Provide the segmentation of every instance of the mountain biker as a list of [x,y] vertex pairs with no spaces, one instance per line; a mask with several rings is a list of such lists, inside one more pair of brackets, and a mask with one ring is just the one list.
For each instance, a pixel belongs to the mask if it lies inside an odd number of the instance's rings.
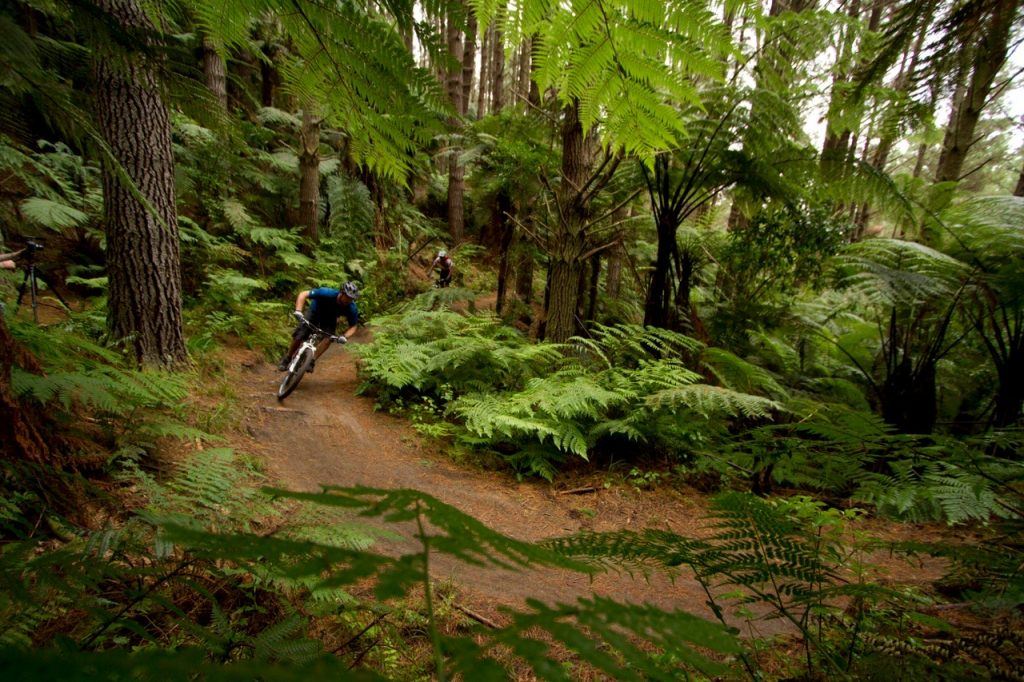
[[[349,327],[338,339],[338,343],[347,343],[348,338],[358,331],[359,313],[355,301],[359,296],[358,287],[352,282],[347,282],[340,288],[321,287],[300,292],[296,299],[294,315],[307,321],[331,335],[335,333],[339,318],[344,317]],[[278,371],[286,371],[293,355],[298,348],[312,333],[312,329],[307,325],[300,322],[293,333],[290,348],[278,365]],[[330,339],[324,339],[318,347],[314,361],[322,355],[330,345]],[[311,303],[309,312],[303,316],[303,307],[308,299]],[[312,364],[308,371],[312,371]]]
[[438,279],[436,283],[437,287],[446,287],[451,283],[453,271],[453,260],[448,256],[447,251],[442,249],[438,251],[437,255],[432,264],[431,269],[438,271]]

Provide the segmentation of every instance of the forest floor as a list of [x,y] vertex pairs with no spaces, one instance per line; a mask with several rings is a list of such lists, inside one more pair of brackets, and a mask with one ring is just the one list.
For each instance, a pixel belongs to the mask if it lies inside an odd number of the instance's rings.
[[[225,358],[239,398],[246,406],[245,417],[234,446],[263,459],[272,484],[295,490],[316,491],[324,485],[417,489],[469,514],[496,530],[518,540],[537,541],[585,530],[599,531],[654,528],[698,537],[709,533],[707,496],[695,490],[663,485],[647,490],[597,474],[551,484],[540,480],[520,481],[506,472],[488,471],[453,459],[437,441],[422,437],[406,420],[375,409],[373,398],[354,395],[359,383],[353,356],[334,346],[283,404],[275,400],[280,374],[255,351],[231,350]],[[548,603],[575,601],[577,597],[599,595],[634,603],[647,603],[713,618],[701,585],[684,571],[672,580],[660,573],[648,576],[609,572],[592,576],[550,568],[515,571],[466,564],[432,555],[430,568],[435,581],[450,583],[457,591],[459,605],[494,621],[504,622],[501,606],[518,607],[529,597]],[[913,565],[879,556],[876,563],[883,564],[887,582],[923,585],[939,576],[942,566],[935,563]],[[418,550],[414,526],[385,526],[405,539],[384,541],[382,551],[398,555]],[[731,623],[749,636],[770,636],[788,631],[781,618],[748,623],[736,618]],[[938,529],[874,523],[872,529],[893,538],[921,538],[922,532],[937,533]],[[574,487],[593,487],[583,494],[566,493]]]

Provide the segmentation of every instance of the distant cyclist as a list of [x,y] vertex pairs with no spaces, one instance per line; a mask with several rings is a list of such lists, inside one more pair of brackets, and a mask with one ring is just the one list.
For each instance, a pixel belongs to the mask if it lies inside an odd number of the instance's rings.
[[450,285],[452,278],[454,264],[452,259],[445,250],[439,250],[432,264],[431,269],[438,271],[438,278],[435,286],[442,288]]
[[[352,282],[347,282],[340,289],[321,287],[300,292],[296,299],[294,315],[307,321],[331,335],[335,333],[339,318],[344,317],[349,327],[339,338],[339,343],[346,343],[349,338],[358,331],[359,311],[354,301],[360,296],[357,286]],[[286,371],[293,355],[303,341],[312,334],[312,329],[301,321],[293,332],[291,345],[287,353],[278,365],[278,371]],[[330,340],[326,339],[318,346],[316,358],[320,357],[330,345]],[[310,310],[304,316],[303,309],[307,300],[311,301]]]

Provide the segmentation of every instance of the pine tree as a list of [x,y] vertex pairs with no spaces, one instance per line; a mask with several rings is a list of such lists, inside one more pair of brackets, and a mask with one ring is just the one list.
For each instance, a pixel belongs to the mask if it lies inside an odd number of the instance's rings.
[[[169,114],[160,92],[155,66],[139,53],[116,56],[109,52],[97,58],[94,71],[94,99],[99,128],[121,169],[108,162],[104,165],[103,178],[109,288],[108,321],[115,338],[127,340],[140,364],[172,365],[183,362],[187,355],[182,327],[180,258],[175,198],[174,171]],[[150,41],[154,28],[147,14],[135,0],[97,0],[97,4],[123,32]]]

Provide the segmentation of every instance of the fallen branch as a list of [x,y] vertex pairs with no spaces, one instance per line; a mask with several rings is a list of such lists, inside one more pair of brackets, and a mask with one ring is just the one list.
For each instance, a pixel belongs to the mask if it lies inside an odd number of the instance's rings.
[[493,621],[463,606],[456,604],[455,608],[470,618],[492,629],[500,629],[500,626]]
[[599,488],[592,486],[584,487],[560,491],[557,491],[556,494],[561,495],[581,494],[594,493],[598,492]]

